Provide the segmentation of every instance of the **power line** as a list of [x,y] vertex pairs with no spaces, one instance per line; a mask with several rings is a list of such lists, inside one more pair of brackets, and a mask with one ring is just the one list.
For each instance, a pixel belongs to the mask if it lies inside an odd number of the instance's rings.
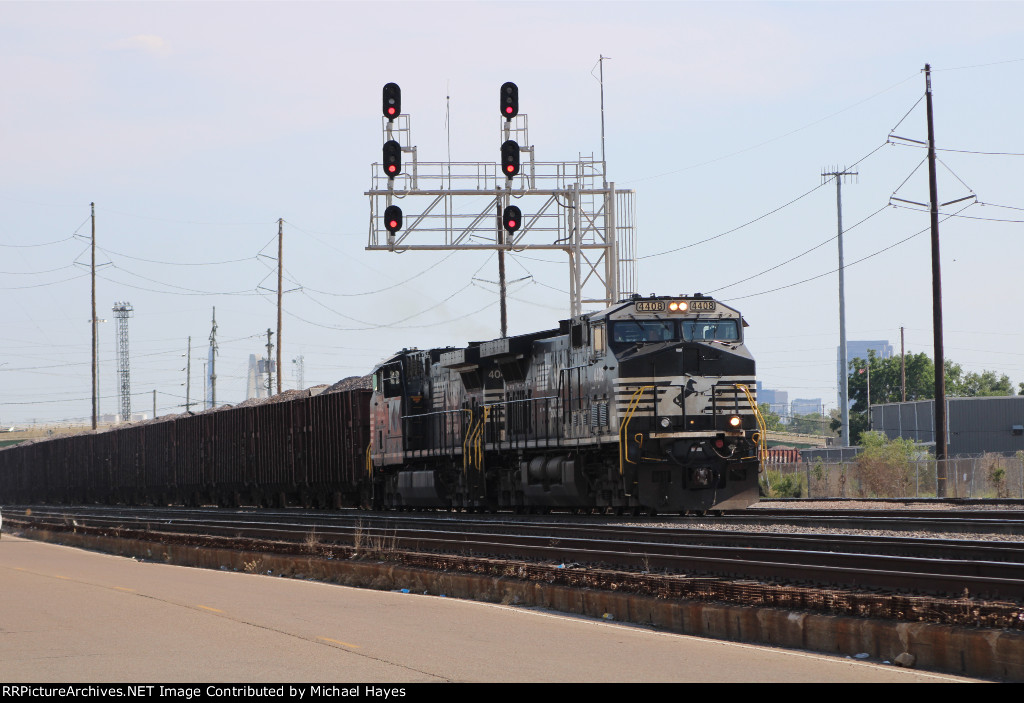
[[112,254],[133,260],[164,265],[177,266],[197,266],[220,265],[257,260],[256,255],[240,259],[212,262],[171,262],[148,259],[133,256],[101,247],[96,248],[109,255]]
[[[834,241],[838,238],[838,234],[797,255],[779,264],[748,277],[715,289],[709,290],[708,293],[714,293],[761,276],[784,266]],[[875,216],[889,207],[888,203],[860,221],[848,228],[844,228],[844,233],[852,230]]]
[[[836,273],[839,269],[834,269],[824,273],[799,281],[772,289],[742,296],[724,299],[723,302],[728,302],[772,293],[806,283]],[[931,231],[929,226],[909,236],[886,247],[844,266],[848,268],[879,255],[916,237],[925,232]],[[947,214],[942,222],[955,215]],[[976,203],[970,203],[961,210],[965,209]]]
[[[831,181],[823,181],[822,183],[780,206],[736,227],[721,233],[690,244],[653,254],[635,257],[638,261],[677,252],[715,240],[744,228],[774,214],[812,194],[829,183]],[[850,169],[857,166],[889,143],[884,142],[860,159],[850,165]]]

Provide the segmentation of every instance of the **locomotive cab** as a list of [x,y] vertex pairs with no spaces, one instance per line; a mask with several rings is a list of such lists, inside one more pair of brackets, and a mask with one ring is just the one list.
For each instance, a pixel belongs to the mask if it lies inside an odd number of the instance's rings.
[[616,410],[620,439],[620,465],[623,473],[634,472],[645,503],[674,503],[672,496],[685,491],[688,501],[715,506],[746,505],[755,500],[758,465],[759,421],[754,393],[755,364],[743,342],[744,322],[739,312],[709,297],[699,295],[651,298],[634,297],[607,314],[609,350],[617,363]]

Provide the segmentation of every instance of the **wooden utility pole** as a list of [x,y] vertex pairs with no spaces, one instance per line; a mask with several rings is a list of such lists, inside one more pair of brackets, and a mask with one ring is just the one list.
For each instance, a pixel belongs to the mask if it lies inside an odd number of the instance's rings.
[[[282,322],[282,287],[283,277],[282,273],[283,269],[283,218],[279,218],[279,228],[278,237],[279,241],[278,252],[278,278],[277,333],[278,340],[277,345],[276,365],[278,370],[277,385],[276,390],[279,395],[282,391]],[[268,365],[271,359],[268,353]],[[270,389],[268,388],[268,396]]]
[[269,398],[273,393],[273,363],[272,359],[273,353],[273,345],[271,341],[272,330],[268,328],[267,333],[267,350],[268,350],[266,362],[267,368],[267,394]]
[[926,88],[927,142],[927,156],[929,168],[929,189],[931,233],[934,354],[935,377],[934,385],[935,449],[937,464],[937,497],[947,497],[947,474],[945,462],[947,456],[943,334],[941,298],[941,265],[940,260],[937,180],[930,65],[925,64]]
[[92,344],[92,430],[97,429],[98,409],[98,354],[96,300],[95,253],[95,238],[96,234],[95,223],[95,208],[94,203],[90,203],[92,232],[91,233],[91,320]]
[[839,321],[840,335],[840,356],[841,378],[839,382],[842,446],[846,447],[850,446],[849,407],[849,393],[848,389],[849,369],[845,316],[845,305],[843,237],[841,189],[843,177],[857,176],[857,172],[850,172],[844,169],[835,169],[829,172],[822,172],[822,178],[830,177],[835,178],[837,190],[838,245]]
[[215,359],[218,352],[218,347],[216,341],[216,336],[217,326],[215,318],[215,307],[212,308],[212,327],[210,337],[210,351],[209,358],[210,367],[209,372],[210,394],[210,408],[216,408],[216,384]]

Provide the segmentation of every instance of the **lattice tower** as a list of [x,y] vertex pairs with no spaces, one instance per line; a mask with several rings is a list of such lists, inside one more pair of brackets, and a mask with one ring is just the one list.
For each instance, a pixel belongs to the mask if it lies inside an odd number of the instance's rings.
[[128,318],[133,316],[133,306],[129,303],[114,303],[113,313],[117,321],[118,353],[118,372],[121,422],[130,422],[131,414],[130,371],[129,354]]

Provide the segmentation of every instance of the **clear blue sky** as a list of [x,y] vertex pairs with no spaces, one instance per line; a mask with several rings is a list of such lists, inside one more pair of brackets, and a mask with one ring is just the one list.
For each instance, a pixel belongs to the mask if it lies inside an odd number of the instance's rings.
[[[885,144],[890,133],[925,140],[923,64],[932,64],[937,144],[940,150],[939,202],[975,193],[979,202],[941,225],[947,356],[970,370],[994,369],[1024,382],[1024,338],[1017,268],[1024,257],[1022,230],[1024,7],[1021,3],[837,2],[457,2],[172,2],[3,2],[0,6],[0,73],[3,77],[0,268],[4,333],[0,339],[0,425],[90,416],[89,202],[96,202],[99,282],[102,411],[117,409],[115,302],[130,301],[133,408],[168,413],[182,410],[186,339],[193,337],[192,398],[199,398],[212,308],[217,307],[219,402],[243,400],[248,355],[265,353],[265,330],[276,327],[276,220],[284,217],[286,288],[284,330],[285,386],[293,386],[295,356],[304,356],[306,386],[364,373],[397,348],[458,345],[499,335],[495,286],[472,279],[496,279],[496,259],[486,254],[366,252],[371,164],[380,160],[380,91],[384,82],[399,82],[421,160],[446,159],[445,98],[449,94],[453,160],[497,160],[496,94],[503,81],[516,81],[539,160],[558,161],[601,152],[597,57],[605,55],[607,155],[611,180],[637,192],[640,291],[646,293],[710,292],[743,311],[763,384],[834,406],[838,322],[835,187],[821,184],[821,170],[857,163],[858,179],[843,189],[849,339],[898,339],[904,325],[908,351],[932,353],[930,251],[927,214],[887,206],[891,194],[922,203],[929,198],[922,149]],[[511,257],[509,278],[531,277],[513,286],[508,314],[511,334],[547,328],[568,314],[567,272],[562,254]]]

